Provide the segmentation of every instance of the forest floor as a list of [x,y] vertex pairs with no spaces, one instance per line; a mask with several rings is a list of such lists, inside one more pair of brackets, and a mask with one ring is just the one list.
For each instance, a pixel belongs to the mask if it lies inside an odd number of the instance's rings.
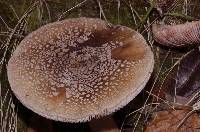
[[[13,95],[8,82],[6,66],[11,55],[23,38],[33,31],[46,24],[60,20],[77,17],[91,17],[100,18],[116,25],[120,24],[121,25],[127,26],[141,33],[144,37],[154,53],[156,63],[155,65],[154,72],[148,84],[142,92],[132,101],[126,106],[113,114],[113,117],[118,127],[122,132],[135,131],[144,131],[152,118],[153,113],[161,109],[170,109],[175,107],[177,102],[173,100],[168,100],[162,96],[165,87],[161,86],[163,84],[175,65],[177,65],[184,56],[194,48],[175,48],[162,46],[155,42],[153,38],[151,27],[152,23],[178,24],[188,22],[195,20],[199,20],[200,16],[200,0],[154,0],[156,1],[146,0],[68,0],[0,0],[0,96],[0,111],[0,127],[2,132],[8,132],[13,131],[26,132],[30,125],[30,118],[35,115],[36,115],[21,104]],[[82,123],[74,124],[57,122],[53,121],[51,124],[54,130],[59,132],[67,130],[70,131],[89,131],[88,123]],[[48,123],[46,120],[41,117],[37,117],[40,121],[44,120]],[[167,1],[167,4],[162,5],[161,1]],[[162,14],[160,11],[162,8]],[[170,106],[168,105],[170,101]]]

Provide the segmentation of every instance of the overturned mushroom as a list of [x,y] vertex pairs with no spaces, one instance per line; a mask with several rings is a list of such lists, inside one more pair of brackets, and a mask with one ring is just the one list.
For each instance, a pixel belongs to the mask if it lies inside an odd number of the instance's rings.
[[161,44],[168,46],[180,47],[195,45],[200,44],[200,21],[195,21],[193,22],[188,22],[184,24],[174,25],[163,25],[153,24],[152,29],[153,34],[155,41]]
[[130,28],[122,26],[113,26],[109,27],[106,22],[99,19],[87,18],[75,18],[49,24],[40,28],[29,35],[22,41],[13,54],[8,65],[8,78],[12,89],[17,98],[27,107],[37,113],[47,118],[67,122],[78,122],[87,121],[94,117],[107,115],[117,110],[125,105],[135,97],[144,87],[150,76],[153,69],[154,62],[153,53],[142,36]]

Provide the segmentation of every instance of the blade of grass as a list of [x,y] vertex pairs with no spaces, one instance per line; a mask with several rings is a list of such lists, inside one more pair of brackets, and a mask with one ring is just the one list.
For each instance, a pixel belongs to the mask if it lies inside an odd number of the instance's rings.
[[12,31],[10,35],[9,35],[5,45],[5,50],[3,54],[2,61],[1,59],[0,64],[4,64],[3,63],[5,59],[5,57],[7,53],[11,40],[16,31],[19,26],[23,21],[23,20],[27,18],[33,10],[34,10],[38,3],[38,1],[36,1],[36,3],[35,1],[33,5],[31,5],[31,6],[24,14],[19,20],[18,22]]
[[71,8],[64,12],[60,15],[57,21],[59,21],[70,11],[78,7],[79,7],[84,4],[87,0],[85,0],[81,2]]
[[137,28],[138,30],[143,24],[144,26],[144,24],[153,10],[153,9],[155,6],[155,1],[153,0],[154,1],[150,1],[150,6],[148,10],[147,11],[147,12],[144,17],[141,21]]
[[[150,93],[152,93],[153,89],[155,85],[158,80],[160,74],[164,64],[168,56],[171,51],[169,50],[166,55],[164,59],[158,72],[152,86],[149,92]],[[146,99],[142,108],[143,108],[142,111],[143,112],[146,106],[146,105],[148,102],[151,94],[149,94]],[[141,117],[141,115],[140,113],[139,117],[136,122],[133,131],[134,129],[134,132],[137,127],[139,121]]]
[[100,10],[100,14],[102,14],[104,19],[107,23],[108,26],[111,27],[111,25],[108,21],[106,17],[100,2],[99,0],[96,0],[98,4]]

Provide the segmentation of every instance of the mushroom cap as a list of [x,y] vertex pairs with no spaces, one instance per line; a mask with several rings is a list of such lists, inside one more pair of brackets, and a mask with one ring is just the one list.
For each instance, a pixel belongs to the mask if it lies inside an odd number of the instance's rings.
[[129,102],[143,89],[153,70],[154,62],[153,54],[142,35],[127,27],[123,26],[113,26],[109,27],[105,21],[93,18],[73,18],[45,25],[27,36],[20,44],[14,52],[8,64],[8,77],[12,90],[18,99],[27,107],[33,111],[47,118],[65,122],[80,122],[87,121],[94,117],[107,115],[115,111],[124,106]]
[[152,26],[152,30],[155,41],[166,46],[181,47],[189,46],[197,44],[199,45],[200,43],[200,21],[195,21],[191,22],[188,22],[184,24],[173,25],[169,25],[153,24]]

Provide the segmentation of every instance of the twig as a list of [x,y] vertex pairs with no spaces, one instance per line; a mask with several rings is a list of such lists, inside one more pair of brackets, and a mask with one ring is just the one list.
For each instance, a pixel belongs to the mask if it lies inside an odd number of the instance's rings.
[[48,4],[46,1],[47,0],[43,0],[43,1],[45,4],[47,10],[48,16],[50,21],[52,21],[51,14]]
[[135,14],[140,21],[141,23],[141,18],[135,9],[133,8],[131,3],[128,5],[130,5],[131,15],[132,13],[132,18],[136,26],[138,26],[135,16]]
[[135,15],[139,20],[141,23],[142,19],[141,18],[135,9],[133,8],[131,2],[130,4],[130,0],[128,4],[126,1],[127,0],[122,0],[125,5],[127,6],[130,11],[132,15],[131,15],[134,22],[136,26],[138,25],[136,21]]
[[[122,131],[124,125],[127,118],[133,114],[142,110],[144,108],[142,107],[132,112],[125,116],[125,118],[122,123],[120,130],[120,132]],[[159,105],[161,103],[150,103],[152,104],[147,104],[146,107],[149,106],[153,104],[155,105]]]
[[13,6],[11,4],[10,7],[12,10],[17,19],[19,20],[19,17],[16,12]]
[[85,0],[83,1],[71,8],[61,14],[57,21],[60,21],[63,17],[65,14],[74,9],[81,6],[83,4],[88,0]]
[[0,18],[8,30],[10,31],[11,29],[7,24],[2,17],[1,15]]
[[175,62],[175,63],[170,69],[167,74],[164,78],[159,88],[158,97],[160,92],[160,91],[167,77],[170,73],[175,67],[176,66],[178,65],[183,58],[191,52],[192,51],[185,53],[187,54],[182,55],[180,59]]
[[98,4],[100,10],[100,14],[102,14],[104,18],[107,23],[108,26],[111,27],[111,25],[108,21],[105,15],[100,2],[99,0],[96,0]]
[[3,64],[5,56],[6,56],[10,42],[18,27],[23,20],[28,17],[31,12],[32,12],[35,7],[36,5],[37,7],[38,1],[36,1],[24,14],[19,20],[15,27],[14,28],[9,36],[5,45],[6,46],[5,50],[3,54],[2,61],[1,59],[0,65]]
[[[164,64],[164,63],[166,60],[168,56],[171,51],[169,50],[167,53],[167,54],[164,59],[159,70],[155,79],[152,87],[149,92],[149,93],[152,93],[154,87],[158,79]],[[144,109],[150,97],[150,94],[146,97],[148,98],[146,99],[144,104],[142,108],[143,108],[142,111],[144,111]],[[136,120],[136,124],[133,130],[135,131],[136,128],[141,117],[141,113],[137,121]]]
[[118,23],[119,23],[120,15],[119,16],[120,8],[120,4],[121,6],[120,1],[121,0],[117,0],[117,4],[118,2],[117,6],[118,16],[117,15],[118,19]]
[[137,28],[140,28],[141,25],[145,25],[144,24],[148,18],[150,14],[155,6],[155,1],[154,0],[152,1],[151,2],[149,9],[148,9],[146,14],[144,18],[143,18],[141,22],[138,26]]
[[170,102],[167,100],[165,100],[156,95],[145,90],[145,92],[146,92],[152,96],[153,96],[162,101],[170,106]]
[[[9,36],[10,33],[8,32],[0,32],[0,36]],[[25,36],[21,34],[15,34],[17,33],[13,34],[13,36],[16,36],[22,38]]]
[[177,126],[176,129],[177,127],[177,131],[179,129],[190,116],[195,113],[196,110],[193,110],[188,113],[187,114],[181,121]]

